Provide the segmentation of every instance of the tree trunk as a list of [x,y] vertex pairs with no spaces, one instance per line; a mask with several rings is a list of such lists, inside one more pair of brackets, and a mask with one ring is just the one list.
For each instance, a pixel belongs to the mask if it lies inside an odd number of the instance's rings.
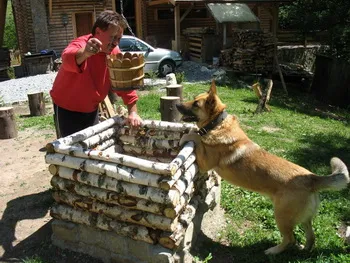
[[138,147],[152,149],[170,149],[179,150],[180,146],[179,145],[179,140],[156,139],[152,138],[144,137],[139,137],[123,135],[118,138],[124,143],[126,143],[134,145]]
[[177,110],[176,105],[176,104],[180,102],[180,97],[170,96],[162,96],[160,99],[160,103],[161,119],[162,121],[175,122],[179,122],[181,118],[180,112]]
[[179,84],[172,84],[174,85],[170,85],[166,86],[166,95],[169,96],[173,96],[178,97],[180,98],[180,102],[182,102],[183,98],[182,96],[183,86]]
[[43,91],[38,93],[33,93],[27,94],[28,98],[30,113],[31,116],[42,116],[46,114],[46,113],[44,97]]
[[0,139],[8,139],[12,138],[17,137],[17,129],[15,120],[14,111],[13,107],[1,107],[0,110]]

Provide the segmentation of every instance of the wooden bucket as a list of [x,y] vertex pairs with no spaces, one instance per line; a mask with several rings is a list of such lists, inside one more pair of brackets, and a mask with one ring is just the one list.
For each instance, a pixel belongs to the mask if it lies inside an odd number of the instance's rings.
[[117,91],[126,90],[138,89],[144,85],[144,67],[145,63],[143,54],[132,54],[127,51],[124,55],[120,53],[121,54],[107,56],[107,66],[109,70],[110,80],[112,85],[112,89]]

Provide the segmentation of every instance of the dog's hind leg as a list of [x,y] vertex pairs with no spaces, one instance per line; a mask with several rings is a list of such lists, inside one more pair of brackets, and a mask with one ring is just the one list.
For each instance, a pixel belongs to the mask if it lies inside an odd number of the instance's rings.
[[282,252],[288,247],[295,244],[295,239],[293,231],[294,229],[294,222],[285,222],[277,221],[277,225],[279,229],[282,236],[282,242],[278,245],[265,250],[265,255],[270,255],[277,254]]
[[305,232],[306,236],[306,243],[304,249],[307,250],[312,250],[315,242],[315,235],[312,226],[312,219],[310,219],[303,223],[302,222],[302,226]]

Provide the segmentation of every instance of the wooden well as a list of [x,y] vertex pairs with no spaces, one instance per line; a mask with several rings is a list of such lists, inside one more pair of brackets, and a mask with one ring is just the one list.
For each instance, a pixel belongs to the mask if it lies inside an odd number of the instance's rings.
[[111,55],[107,56],[107,66],[109,70],[110,79],[113,89],[117,91],[119,90],[123,90],[138,89],[144,85],[144,67],[145,63],[143,54],[132,54],[128,52],[124,54],[120,53],[116,55]]
[[117,116],[86,129],[48,144],[45,159],[53,176],[51,181],[54,191],[53,196],[56,202],[50,212],[54,220],[52,241],[57,246],[89,254],[106,262],[138,262],[156,263],[187,262],[184,258],[199,232],[202,221],[212,202],[218,205],[220,196],[220,181],[213,171],[203,174],[199,173],[195,155],[193,142],[186,143],[182,148],[179,144],[180,137],[197,127],[191,124],[144,120],[139,130],[122,126],[123,120]]

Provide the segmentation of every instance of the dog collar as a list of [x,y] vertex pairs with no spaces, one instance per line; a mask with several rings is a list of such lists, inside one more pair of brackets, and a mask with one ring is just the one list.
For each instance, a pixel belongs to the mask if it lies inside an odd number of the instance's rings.
[[227,116],[228,115],[226,111],[223,111],[217,118],[213,120],[208,124],[197,131],[197,133],[201,136],[205,135],[206,134],[211,130],[221,123]]

